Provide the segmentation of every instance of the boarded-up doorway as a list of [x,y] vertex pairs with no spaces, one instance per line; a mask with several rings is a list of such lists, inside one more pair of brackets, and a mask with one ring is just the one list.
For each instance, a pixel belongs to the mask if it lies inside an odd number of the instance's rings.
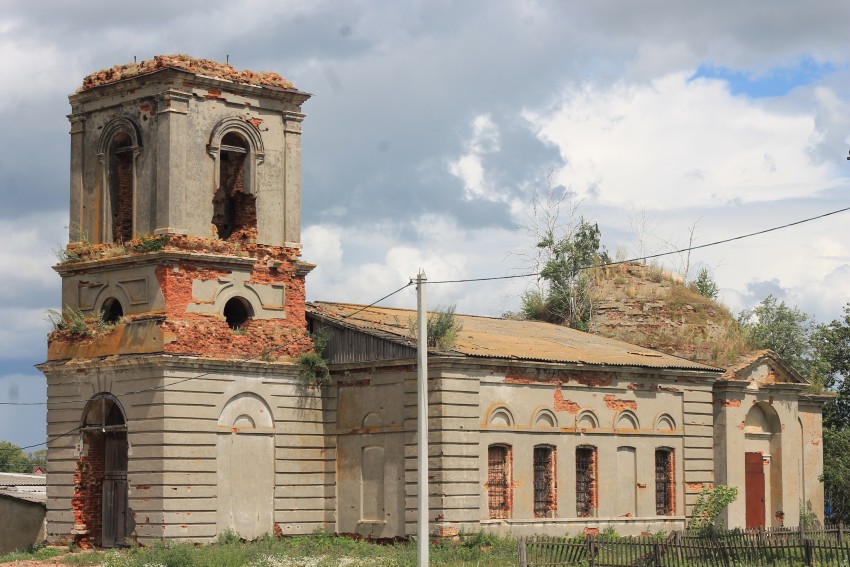
[[746,528],[758,528],[765,525],[765,478],[762,454],[757,452],[747,452],[745,455],[745,483],[746,505]]
[[127,498],[128,494],[127,475],[128,454],[127,433],[123,432],[109,432],[105,434],[105,462],[102,492],[102,547],[112,547],[126,545],[127,529]]

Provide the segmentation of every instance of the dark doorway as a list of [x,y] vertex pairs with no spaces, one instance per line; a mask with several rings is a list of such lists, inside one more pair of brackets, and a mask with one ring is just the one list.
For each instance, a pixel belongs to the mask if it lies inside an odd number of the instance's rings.
[[126,538],[130,532],[129,525],[127,474],[128,464],[128,446],[126,422],[123,411],[115,398],[108,394],[100,394],[90,401],[86,408],[82,426],[84,449],[77,464],[75,483],[77,487],[74,498],[75,507],[80,515],[79,519],[89,543],[105,547],[127,546]]
[[746,527],[756,529],[765,525],[765,478],[762,454],[757,452],[747,452],[745,455],[745,483],[746,505]]

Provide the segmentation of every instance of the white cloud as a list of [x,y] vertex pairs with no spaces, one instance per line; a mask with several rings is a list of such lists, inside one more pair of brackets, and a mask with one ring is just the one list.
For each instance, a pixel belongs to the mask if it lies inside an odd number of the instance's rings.
[[[10,441],[20,446],[32,445],[44,441],[46,432],[46,406],[0,406],[0,439]],[[35,371],[33,374],[16,374],[0,375],[0,401],[9,402],[41,402],[46,401],[47,390],[45,377]],[[34,447],[28,451],[36,451],[44,447]]]
[[477,116],[471,123],[472,133],[465,145],[466,152],[455,160],[449,162],[449,172],[463,181],[466,201],[481,200],[496,202],[502,202],[506,200],[507,196],[506,192],[494,186],[493,180],[488,179],[482,161],[486,155],[496,153],[500,150],[500,133],[491,116],[485,114]]
[[11,300],[16,306],[25,303],[22,299],[39,292],[55,292],[55,304],[60,303],[59,294],[60,278],[51,268],[57,261],[55,252],[67,240],[66,231],[67,218],[65,214],[55,213],[45,213],[12,220],[0,220],[0,242],[4,243],[0,248],[0,299]]
[[541,139],[557,146],[565,164],[558,172],[558,181],[581,195],[601,203],[623,206],[639,201],[660,210],[686,207],[775,200],[807,196],[835,186],[839,174],[830,163],[812,163],[809,150],[819,136],[814,115],[801,111],[795,112],[773,109],[765,103],[731,95],[724,81],[706,79],[688,80],[689,72],[679,72],[660,77],[647,84],[617,83],[608,87],[587,83],[564,90],[553,110],[526,110],[525,115]]

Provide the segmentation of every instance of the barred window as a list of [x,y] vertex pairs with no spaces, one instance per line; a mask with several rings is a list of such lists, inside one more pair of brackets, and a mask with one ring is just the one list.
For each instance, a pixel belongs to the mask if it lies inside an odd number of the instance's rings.
[[674,453],[672,449],[664,448],[659,448],[655,452],[656,511],[657,515],[673,515],[675,510],[675,482]]
[[534,447],[533,458],[534,490],[534,517],[554,517],[556,512],[556,464],[554,447],[543,445]]
[[511,478],[511,454],[510,447],[505,445],[491,445],[488,449],[488,483],[487,481],[489,515],[490,519],[504,519],[509,517],[511,506],[510,490]]
[[576,512],[578,517],[591,517],[594,513],[597,506],[597,468],[596,447],[578,447],[576,450]]

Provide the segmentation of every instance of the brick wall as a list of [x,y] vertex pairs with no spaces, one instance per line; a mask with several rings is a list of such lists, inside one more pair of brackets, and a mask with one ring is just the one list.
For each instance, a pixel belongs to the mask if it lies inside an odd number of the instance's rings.
[[113,222],[113,241],[117,243],[127,242],[133,238],[133,156],[131,152],[117,154],[117,179],[118,183],[117,192],[117,211],[114,211]]
[[104,435],[98,432],[84,432],[84,450],[78,461],[73,475],[74,493],[71,503],[74,519],[75,541],[82,549],[88,549],[101,543],[102,508],[102,490],[105,466],[105,440]]

